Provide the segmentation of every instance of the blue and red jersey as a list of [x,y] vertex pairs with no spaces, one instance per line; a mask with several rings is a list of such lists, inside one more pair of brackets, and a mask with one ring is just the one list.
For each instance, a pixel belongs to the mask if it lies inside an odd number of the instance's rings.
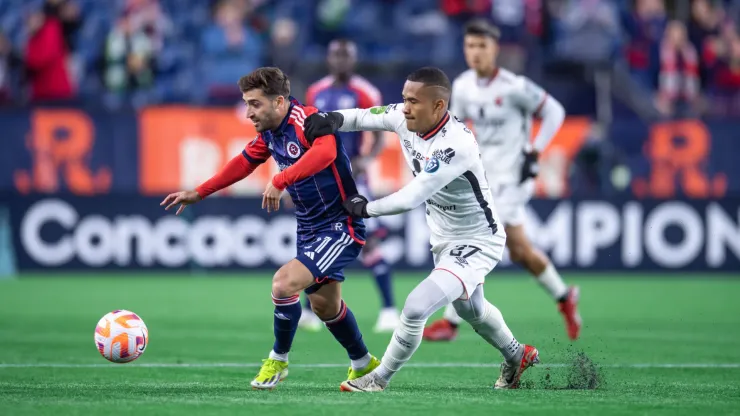
[[356,243],[365,244],[365,226],[362,219],[349,216],[343,208],[342,203],[346,197],[357,193],[356,185],[351,173],[350,160],[338,134],[323,136],[310,141],[305,137],[303,124],[307,116],[317,112],[316,108],[302,105],[292,99],[288,113],[277,129],[262,132],[244,148],[241,154],[230,161],[221,172],[195,189],[203,198],[242,179],[272,156],[281,171],[272,179],[273,187],[288,190],[294,204],[298,226],[298,243],[309,241],[319,234],[329,230],[346,232]]
[[[366,79],[358,75],[351,76],[348,82],[343,84],[338,83],[333,75],[329,75],[309,86],[306,95],[306,103],[326,112],[354,108],[368,108],[382,105],[382,98],[380,92]],[[361,155],[362,143],[362,132],[342,133],[342,139],[347,153],[350,159]]]

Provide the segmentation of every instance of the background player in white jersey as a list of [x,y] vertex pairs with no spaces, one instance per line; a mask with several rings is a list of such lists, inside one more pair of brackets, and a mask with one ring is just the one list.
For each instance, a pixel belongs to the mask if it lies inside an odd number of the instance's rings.
[[538,361],[538,350],[532,346],[519,344],[505,323],[500,311],[485,299],[482,284],[486,276],[501,259],[506,238],[503,228],[499,225],[475,138],[470,130],[447,111],[452,86],[444,72],[436,68],[422,68],[409,75],[403,89],[403,103],[368,109],[345,110],[309,116],[305,124],[306,138],[319,137],[336,131],[381,130],[396,132],[399,136],[407,163],[416,177],[399,191],[384,198],[370,202],[362,195],[347,196],[343,205],[351,215],[366,218],[397,214],[411,210],[426,201],[427,222],[431,232],[431,242],[435,268],[409,295],[402,310],[399,327],[395,331],[377,370],[341,386],[344,391],[383,391],[396,372],[408,361],[421,343],[423,329],[429,316],[450,303],[481,337],[500,351],[504,357],[500,375],[494,386],[499,389],[517,388],[522,372]]
[[[453,83],[452,92],[451,112],[460,119],[472,121],[481,150],[482,160],[496,200],[496,205],[507,234],[506,244],[512,260],[529,271],[556,301],[565,321],[568,335],[573,341],[579,337],[581,320],[578,310],[579,287],[568,288],[547,256],[532,245],[525,233],[523,226],[526,205],[533,194],[538,155],[547,146],[562,124],[566,113],[561,104],[528,79],[496,66],[500,30],[483,20],[475,20],[466,25],[464,40],[465,59],[470,69],[461,74]],[[447,307],[443,319],[437,321],[424,330],[424,339],[431,341],[452,340],[457,336],[457,326],[461,320],[452,307]],[[531,126],[534,115],[542,119],[540,130],[535,138],[531,141]]]

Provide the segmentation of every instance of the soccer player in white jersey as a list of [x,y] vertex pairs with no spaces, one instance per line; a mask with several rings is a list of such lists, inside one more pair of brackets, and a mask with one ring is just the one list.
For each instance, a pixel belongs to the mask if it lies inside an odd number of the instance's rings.
[[[566,325],[566,332],[571,340],[577,340],[581,327],[581,319],[578,311],[579,287],[567,287],[548,257],[532,245],[525,233],[523,225],[526,205],[533,194],[538,154],[545,148],[562,125],[565,115],[562,105],[529,79],[496,66],[495,62],[498,51],[499,29],[482,20],[475,20],[466,25],[464,40],[464,55],[469,68],[453,82],[452,92],[451,113],[463,120],[471,120],[480,145],[483,162],[507,237],[506,244],[512,261],[520,265],[535,277],[541,285],[557,303]],[[442,318],[425,329],[424,339],[430,341],[447,341],[455,339],[461,319],[452,307],[447,307]],[[531,126],[534,115],[542,119],[541,127],[536,137],[531,141]]]
[[383,391],[392,377],[408,361],[419,346],[427,319],[436,311],[451,303],[459,315],[470,324],[481,337],[500,351],[504,358],[499,377],[493,387],[499,389],[517,388],[523,371],[539,361],[536,347],[519,343],[505,323],[500,311],[485,299],[482,285],[486,276],[501,259],[506,239],[504,229],[499,223],[475,138],[470,130],[447,111],[452,85],[442,70],[426,67],[409,74],[403,89],[403,103],[367,109],[344,110],[308,116],[305,123],[306,138],[318,137],[337,131],[379,130],[395,132],[399,135],[405,158],[416,177],[399,191],[383,198],[370,202],[362,195],[348,195],[343,204],[350,215],[366,218],[397,214],[410,211],[426,201],[426,210],[435,269],[407,296],[401,315],[399,327],[395,330],[379,367],[371,373],[340,386],[343,391]]

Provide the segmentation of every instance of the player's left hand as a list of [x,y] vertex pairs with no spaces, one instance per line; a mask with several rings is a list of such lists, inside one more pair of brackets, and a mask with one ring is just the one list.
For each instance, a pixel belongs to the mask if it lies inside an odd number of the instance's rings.
[[262,209],[267,209],[268,214],[270,212],[278,211],[279,209],[281,197],[283,191],[275,187],[270,180],[263,195]]
[[343,202],[343,206],[346,211],[351,215],[357,217],[366,218],[370,218],[367,212],[368,199],[362,195],[357,194],[350,196]]
[[521,176],[520,183],[523,183],[529,179],[534,178],[538,175],[539,171],[539,167],[538,160],[539,154],[536,150],[524,151],[524,160],[522,166]]
[[324,113],[323,112],[309,115],[304,122],[304,134],[307,140],[311,142],[317,138],[322,136],[334,134],[343,124],[344,118],[342,114],[338,112],[330,112]]

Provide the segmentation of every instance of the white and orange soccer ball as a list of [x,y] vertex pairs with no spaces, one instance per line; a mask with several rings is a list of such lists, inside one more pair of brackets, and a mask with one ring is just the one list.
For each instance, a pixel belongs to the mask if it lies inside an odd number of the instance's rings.
[[141,356],[144,352],[148,343],[148,330],[145,324],[141,318],[133,312],[125,310],[115,310],[102,317],[96,326],[94,338],[97,349],[104,358],[115,363],[127,363],[135,360]]

